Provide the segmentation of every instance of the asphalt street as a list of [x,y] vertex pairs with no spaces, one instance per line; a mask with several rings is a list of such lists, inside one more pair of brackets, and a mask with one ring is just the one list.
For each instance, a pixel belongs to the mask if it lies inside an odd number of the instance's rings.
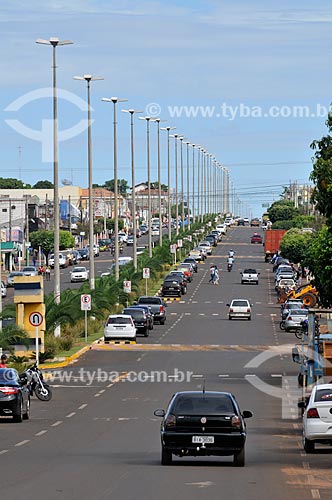
[[[296,382],[298,370],[291,358],[291,348],[296,339],[293,334],[279,331],[279,307],[276,303],[271,266],[264,261],[262,245],[250,245],[251,228],[231,228],[211,257],[201,266],[182,301],[170,303],[167,309],[168,318],[164,326],[156,325],[148,338],[139,338],[136,346],[117,346],[97,344],[73,365],[53,374],[53,399],[48,403],[33,399],[31,406],[31,419],[20,424],[13,423],[8,419],[0,419],[0,446],[1,492],[6,500],[14,500],[23,496],[25,500],[82,499],[150,500],[175,498],[190,499],[234,499],[256,500],[263,497],[271,500],[331,498],[331,451],[318,447],[315,455],[305,455],[301,442],[301,422],[296,404],[299,393]],[[232,468],[231,458],[175,458],[172,466],[160,466],[159,419],[152,414],[155,408],[165,408],[172,394],[179,390],[201,389],[204,383],[208,390],[227,390],[235,395],[242,410],[252,410],[255,416],[247,422],[246,468]],[[253,306],[252,320],[228,320],[226,304],[233,298],[249,298]],[[241,285],[240,271],[246,267],[254,267],[261,273],[259,285]],[[208,283],[210,262],[217,264],[222,276],[218,287]],[[226,256],[231,247],[236,251],[234,269],[226,272]]]

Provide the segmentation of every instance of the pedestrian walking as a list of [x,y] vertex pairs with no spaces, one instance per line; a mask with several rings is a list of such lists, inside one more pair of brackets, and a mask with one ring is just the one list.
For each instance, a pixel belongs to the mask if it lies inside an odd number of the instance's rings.
[[46,281],[50,281],[50,279],[51,271],[49,266],[46,266],[45,272],[46,280]]
[[218,285],[219,283],[219,273],[217,267],[215,267],[213,279],[213,283],[214,285]]
[[215,271],[215,265],[211,265],[210,268],[210,276],[209,283],[211,282],[213,283]]

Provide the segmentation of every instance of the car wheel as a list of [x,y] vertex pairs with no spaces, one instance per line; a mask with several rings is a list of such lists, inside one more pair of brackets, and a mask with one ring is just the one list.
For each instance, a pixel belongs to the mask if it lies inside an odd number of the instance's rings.
[[245,447],[243,447],[241,451],[235,454],[234,453],[233,464],[236,467],[244,467],[245,465]]
[[311,441],[304,437],[303,440],[303,446],[306,453],[314,453],[315,451],[315,442],[313,441]]
[[183,294],[184,296],[187,292],[187,290],[186,286],[183,290]]
[[160,325],[164,325],[165,323],[165,319],[161,320],[160,321]]
[[30,398],[28,398],[26,406],[26,411],[23,415],[23,419],[25,420],[29,420],[30,416]]
[[285,332],[289,333],[290,331],[290,329],[289,328],[285,328]]
[[232,320],[232,316],[229,315],[229,320]]
[[22,401],[21,398],[18,407],[17,412],[13,414],[13,421],[19,423],[21,423],[23,420],[23,408]]
[[249,316],[248,318],[249,322],[251,320],[251,316]]
[[163,447],[162,446],[161,460],[161,464],[164,465],[171,465],[172,463],[172,452],[168,450],[167,450]]

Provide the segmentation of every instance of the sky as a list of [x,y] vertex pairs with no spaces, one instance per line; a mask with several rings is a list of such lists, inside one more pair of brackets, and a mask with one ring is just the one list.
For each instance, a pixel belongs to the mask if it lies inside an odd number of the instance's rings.
[[[51,121],[52,117],[52,47],[35,43],[36,39],[57,37],[61,40],[71,40],[74,44],[57,48],[57,71],[59,131],[59,180],[67,179],[82,187],[88,186],[86,83],[72,78],[86,74],[105,78],[91,83],[93,183],[102,184],[113,177],[113,105],[100,99],[115,96],[129,100],[118,104],[117,129],[119,178],[126,178],[131,186],[130,151],[130,117],[120,110],[132,108],[143,111],[142,116],[149,115],[166,120],[162,125],[173,127],[190,142],[201,145],[230,171],[230,177],[243,211],[259,217],[265,209],[261,206],[278,200],[283,189],[291,180],[307,185],[312,165],[310,143],[327,133],[325,122],[331,99],[331,59],[332,9],[326,1],[284,0],[268,2],[260,0],[194,0],[185,2],[177,0],[123,0],[2,0],[0,15],[0,94],[1,104],[0,137],[2,158],[0,176],[19,178],[28,183],[53,178]],[[134,128],[136,183],[147,180],[146,141],[146,123],[136,115]],[[150,123],[151,180],[157,180],[157,125]],[[167,151],[166,132],[161,133],[162,182],[167,183]],[[174,185],[174,159],[172,155],[172,176]]]

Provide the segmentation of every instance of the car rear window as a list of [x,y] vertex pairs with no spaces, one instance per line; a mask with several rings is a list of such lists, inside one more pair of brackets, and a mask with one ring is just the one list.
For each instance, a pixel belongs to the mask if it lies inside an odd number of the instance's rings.
[[160,304],[160,300],[159,298],[149,297],[147,298],[140,298],[138,301],[139,304],[154,304],[158,305]]
[[127,314],[131,316],[136,319],[144,317],[144,311],[139,309],[125,309],[123,313],[123,314]]
[[332,401],[332,388],[327,388],[329,389],[324,388],[326,389],[320,389],[316,391],[315,398],[315,402],[321,402],[328,401]]
[[117,317],[113,318],[108,318],[107,323],[107,325],[118,324],[123,324],[123,325],[127,324],[131,324],[131,319],[129,318],[120,317]]
[[298,309],[293,309],[288,313],[292,316],[296,316],[297,315],[301,316],[308,315],[308,311],[304,309],[296,310]]
[[234,413],[235,409],[232,401],[228,395],[206,395],[200,394],[198,395],[182,395],[177,398],[171,410],[175,415],[185,414],[189,415],[191,414],[200,415],[225,413]]
[[0,385],[17,385],[18,381],[18,373],[15,369],[11,369],[10,368],[6,369],[0,369]]
[[236,300],[232,302],[232,307],[236,306],[239,307],[249,307],[249,305],[248,301],[244,300]]
[[242,272],[245,274],[257,274],[257,271],[254,269],[246,269]]

